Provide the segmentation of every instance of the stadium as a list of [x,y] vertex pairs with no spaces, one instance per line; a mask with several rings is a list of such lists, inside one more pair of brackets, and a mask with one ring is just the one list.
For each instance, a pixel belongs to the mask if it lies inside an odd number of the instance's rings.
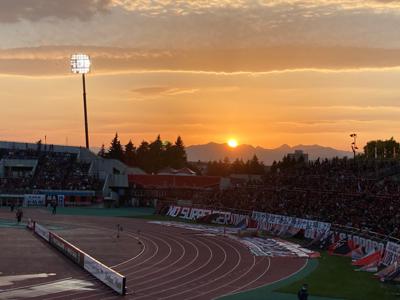
[[0,300],[81,300],[85,299],[204,300],[393,300],[400,298],[400,145],[399,141],[400,49],[400,1],[390,0],[64,0],[0,0]]
[[[394,158],[381,160],[360,154],[356,159],[339,159],[310,161],[288,156],[276,163],[263,176],[249,177],[200,175],[187,167],[182,169],[163,168],[158,174],[149,174],[137,167],[130,167],[122,161],[97,155],[86,148],[11,142],[1,142],[0,147],[1,155],[1,236],[2,269],[0,295],[2,299],[116,299],[120,297],[138,299],[293,299],[301,286],[306,283],[313,299],[393,299],[397,293],[400,247],[395,210],[398,197],[397,180],[398,166]],[[332,271],[335,275],[335,284],[325,284]],[[17,211],[23,211],[22,220],[14,220]]]

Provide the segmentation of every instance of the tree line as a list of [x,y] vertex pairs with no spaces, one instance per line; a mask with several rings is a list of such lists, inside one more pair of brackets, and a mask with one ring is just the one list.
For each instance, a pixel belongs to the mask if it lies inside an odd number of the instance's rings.
[[223,160],[216,161],[212,161],[208,162],[207,167],[207,175],[216,176],[228,176],[232,174],[249,174],[260,175],[265,174],[265,165],[261,162],[259,160],[255,154],[252,159],[248,160],[245,162],[241,159],[236,159],[231,163],[227,157]]
[[119,160],[132,167],[138,167],[149,173],[155,173],[166,167],[170,167],[178,169],[188,166],[187,157],[184,144],[182,139],[179,135],[174,143],[166,141],[162,141],[159,134],[154,141],[148,142],[143,140],[137,148],[130,139],[127,144],[123,146],[120,141],[117,133],[116,133],[107,151],[103,143],[98,155],[105,158],[106,158]]
[[400,156],[400,145],[392,136],[390,139],[384,140],[379,140],[369,141],[364,148],[364,154],[365,158],[370,159],[398,159]]
[[[177,169],[188,167],[198,174],[202,173],[197,167],[187,161],[187,156],[185,147],[182,139],[179,135],[175,142],[162,141],[159,134],[153,142],[143,141],[137,148],[130,139],[126,145],[122,145],[117,133],[116,133],[107,150],[103,144],[98,154],[101,157],[109,159],[117,159],[132,167],[138,167],[149,173],[156,173],[165,168],[170,167]],[[211,161],[207,163],[207,171],[201,175],[218,176],[228,176],[232,174],[265,174],[265,165],[257,159],[255,155],[252,159],[245,161],[237,159],[231,163],[228,158],[217,161]]]

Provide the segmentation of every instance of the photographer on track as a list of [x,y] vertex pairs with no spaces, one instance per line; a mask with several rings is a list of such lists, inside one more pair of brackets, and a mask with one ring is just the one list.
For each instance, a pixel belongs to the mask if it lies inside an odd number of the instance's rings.
[[299,291],[297,295],[298,296],[298,300],[308,300],[308,286],[307,284],[303,284],[302,288]]

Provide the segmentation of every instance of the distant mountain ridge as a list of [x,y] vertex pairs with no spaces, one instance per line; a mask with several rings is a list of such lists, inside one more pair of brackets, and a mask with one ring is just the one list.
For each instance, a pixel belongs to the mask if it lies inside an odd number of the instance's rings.
[[221,144],[210,142],[211,143],[200,145],[194,145],[186,147],[187,156],[189,161],[199,161],[207,162],[211,160],[221,160],[227,157],[232,161],[237,158],[245,160],[250,159],[255,155],[267,165],[271,165],[274,160],[277,161],[281,160],[284,156],[297,150],[302,150],[309,155],[309,160],[314,160],[319,157],[322,159],[328,158],[329,159],[337,156],[341,158],[346,156],[350,157],[354,154],[349,151],[340,150],[329,147],[326,147],[318,145],[297,145],[292,147],[285,144],[277,148],[272,149],[268,149],[260,147],[256,147],[249,145],[240,145],[235,148],[231,148],[226,144]]

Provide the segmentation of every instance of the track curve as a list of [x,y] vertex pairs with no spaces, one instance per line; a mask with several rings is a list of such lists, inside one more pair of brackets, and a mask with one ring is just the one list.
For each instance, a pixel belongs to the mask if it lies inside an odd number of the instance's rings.
[[[89,228],[96,229],[102,232],[114,232],[115,224],[121,224],[124,229],[123,235],[133,241],[140,243],[141,247],[136,253],[126,253],[126,259],[114,264],[110,264],[106,259],[102,261],[106,265],[113,265],[113,269],[127,277],[127,299],[141,299],[145,300],[154,299],[214,299],[224,295],[235,293],[263,286],[289,276],[303,267],[308,262],[303,259],[291,259],[260,257],[255,257],[239,242],[223,236],[209,236],[185,229],[152,224],[143,220],[123,218],[108,218],[73,216],[57,216],[57,218],[33,210],[28,213],[33,219],[43,222],[62,225],[73,222],[83,228]],[[96,286],[95,290],[51,294],[39,298],[44,300],[83,299],[116,299],[121,298],[89,275],[82,272],[82,278],[91,281]],[[82,249],[95,257],[101,254],[101,249],[94,240],[91,249]]]

